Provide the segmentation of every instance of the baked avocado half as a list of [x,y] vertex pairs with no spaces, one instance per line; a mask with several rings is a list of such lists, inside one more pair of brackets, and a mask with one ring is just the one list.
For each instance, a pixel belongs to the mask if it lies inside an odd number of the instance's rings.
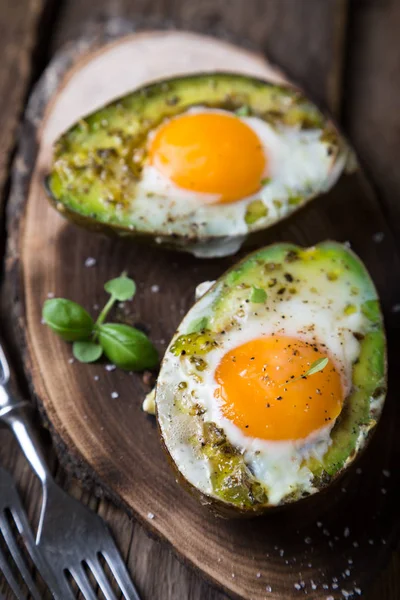
[[221,276],[184,317],[165,354],[156,389],[156,412],[163,443],[172,462],[181,477],[205,504],[209,504],[224,514],[260,514],[273,507],[292,503],[326,488],[352,463],[364,447],[381,414],[386,391],[386,346],[384,328],[377,292],[365,267],[352,251],[339,243],[325,242],[308,249],[289,244],[276,244],[255,252]]
[[286,217],[332,186],[342,172],[348,152],[348,148],[331,121],[297,90],[242,75],[218,73],[193,75],[161,81],[136,90],[82,119],[62,135],[55,144],[53,162],[46,183],[51,202],[61,214],[82,227],[134,238],[140,238],[203,257],[223,256],[236,252],[249,234],[266,228]]

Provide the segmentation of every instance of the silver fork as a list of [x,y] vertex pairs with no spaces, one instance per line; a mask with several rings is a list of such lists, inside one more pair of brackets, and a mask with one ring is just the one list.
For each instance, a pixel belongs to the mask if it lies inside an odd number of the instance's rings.
[[96,600],[97,596],[87,573],[91,571],[106,600],[117,600],[117,596],[113,590],[101,563],[101,559],[105,560],[126,600],[140,600],[116,545],[103,519],[63,491],[55,482],[47,466],[33,425],[28,402],[21,400],[11,385],[11,379],[9,365],[4,352],[0,344],[0,418],[11,428],[32,468],[42,483],[43,494],[41,511],[36,539],[36,547],[54,574],[56,582],[44,580],[57,600],[74,600],[75,596],[69,581],[72,576],[86,600]]
[[0,569],[10,588],[18,600],[25,600],[25,594],[19,584],[12,563],[13,562],[17,570],[21,575],[33,600],[41,600],[41,595],[32,577],[11,525],[10,515],[19,533],[32,560],[44,579],[53,580],[53,574],[49,570],[36,549],[35,542],[28,520],[12,478],[8,472],[0,467],[0,531],[12,561],[0,547]]

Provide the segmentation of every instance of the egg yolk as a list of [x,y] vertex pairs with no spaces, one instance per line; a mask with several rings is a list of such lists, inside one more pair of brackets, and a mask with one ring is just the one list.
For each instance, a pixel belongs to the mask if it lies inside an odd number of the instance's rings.
[[172,119],[160,126],[150,144],[149,153],[150,162],[166,177],[180,187],[194,192],[218,195],[217,203],[229,203],[241,199],[258,191],[266,171],[266,159],[259,139],[255,132],[239,118],[233,115],[209,112],[183,115]]
[[[218,385],[215,394],[221,405],[222,414],[236,425],[248,436],[276,441],[305,439],[313,432],[333,422],[340,413],[343,400],[341,378],[329,356],[313,345],[295,338],[283,336],[272,336],[252,340],[230,351],[223,357],[216,370],[215,378]],[[317,360],[326,357],[330,360],[323,369],[310,375],[305,374]]]

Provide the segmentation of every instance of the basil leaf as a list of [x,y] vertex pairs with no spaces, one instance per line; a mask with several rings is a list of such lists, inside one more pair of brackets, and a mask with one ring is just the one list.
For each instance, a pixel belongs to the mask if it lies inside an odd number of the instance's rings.
[[263,303],[265,302],[267,298],[267,294],[265,290],[264,289],[253,286],[252,287],[252,291],[250,297],[250,301],[254,303]]
[[142,332],[134,328],[124,324],[119,324],[109,323],[97,327],[98,339],[108,359],[118,367],[128,370],[139,371],[156,368],[158,362],[158,355],[157,351],[147,336]]
[[325,358],[321,358],[314,361],[310,367],[303,376],[310,376],[324,369],[330,360],[326,357]]
[[131,300],[134,296],[136,292],[136,285],[134,281],[130,278],[123,274],[119,277],[111,280],[105,284],[104,289],[116,300],[120,301],[124,301]]
[[103,353],[102,347],[98,344],[94,342],[90,341],[76,341],[73,345],[73,354],[76,359],[81,362],[86,363],[91,363],[96,361],[100,358]]
[[76,341],[88,339],[92,332],[94,324],[93,320],[87,311],[79,304],[69,300],[61,298],[47,299],[43,306],[42,316],[45,323],[65,341]]

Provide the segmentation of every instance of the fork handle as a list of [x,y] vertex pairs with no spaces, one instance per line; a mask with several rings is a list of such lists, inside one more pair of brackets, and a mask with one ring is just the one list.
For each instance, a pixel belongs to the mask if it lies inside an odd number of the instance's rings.
[[39,478],[43,485],[49,482],[52,478],[44,457],[41,444],[35,430],[32,417],[32,405],[28,402],[22,399],[12,384],[10,367],[4,350],[0,343],[0,420],[10,427],[18,441],[26,457],[32,468]]
[[0,419],[4,421],[10,428],[13,432],[26,458],[43,485],[45,485],[53,478],[47,465],[42,448],[42,445],[36,432],[32,416],[32,409],[27,402],[20,402],[6,413],[2,415],[0,413]]
[[[25,401],[15,399],[12,407],[6,412],[0,413],[0,419],[7,424],[14,434],[26,458],[44,486],[52,477],[44,456],[41,443],[35,429],[32,416],[32,407]],[[4,392],[4,387],[0,389],[0,393]]]

